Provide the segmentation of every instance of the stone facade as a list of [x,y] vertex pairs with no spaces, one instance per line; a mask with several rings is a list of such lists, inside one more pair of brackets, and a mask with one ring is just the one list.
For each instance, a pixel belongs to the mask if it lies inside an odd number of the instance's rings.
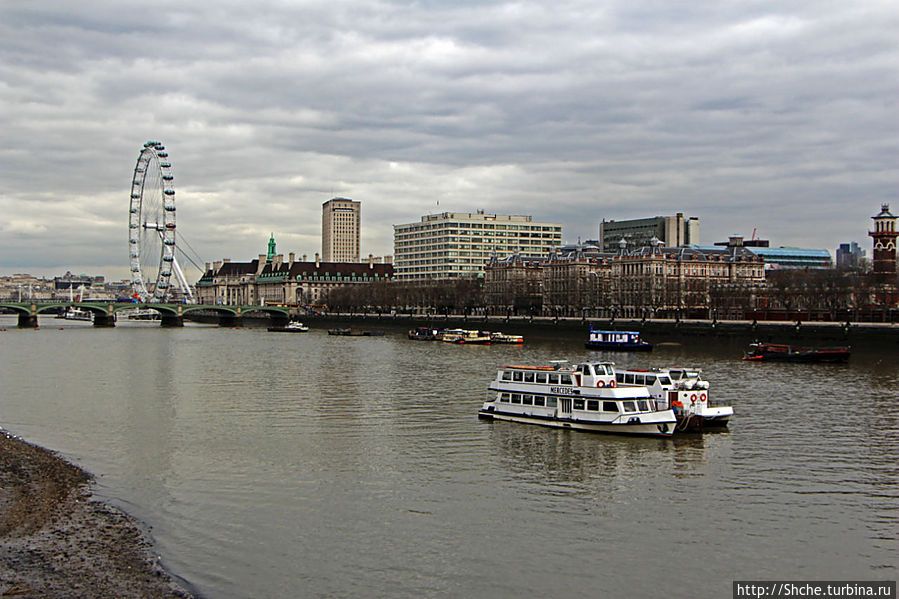
[[198,303],[210,304],[251,305],[272,304],[303,305],[320,303],[330,290],[346,285],[363,284],[391,279],[393,274],[392,264],[377,264],[372,260],[366,263],[321,262],[317,254],[315,262],[297,261],[291,252],[286,261],[280,253],[267,260],[267,255],[260,255],[258,259],[249,262],[237,263],[226,260],[207,267],[206,271],[197,284]]
[[[550,314],[634,317],[646,316],[667,317],[735,317],[749,306],[765,282],[764,260],[740,246],[706,249],[661,247],[656,243],[635,251],[603,252],[594,247],[581,247],[551,255],[548,259],[524,266],[512,257],[491,260],[486,269],[485,286],[488,308],[495,311],[520,311],[524,304],[534,313]],[[540,301],[522,302],[523,290],[540,290]]]

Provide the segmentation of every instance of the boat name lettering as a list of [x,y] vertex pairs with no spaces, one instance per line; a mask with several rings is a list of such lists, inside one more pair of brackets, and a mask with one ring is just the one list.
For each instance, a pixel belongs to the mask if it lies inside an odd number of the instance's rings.
[[550,393],[561,395],[574,395],[576,394],[573,389],[566,387],[550,387]]

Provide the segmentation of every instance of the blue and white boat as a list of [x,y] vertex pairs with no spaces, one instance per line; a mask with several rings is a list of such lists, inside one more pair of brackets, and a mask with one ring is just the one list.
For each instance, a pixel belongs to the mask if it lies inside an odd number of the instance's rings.
[[652,344],[641,340],[639,332],[631,331],[596,330],[591,328],[588,340],[584,346],[588,349],[632,351],[652,351]]

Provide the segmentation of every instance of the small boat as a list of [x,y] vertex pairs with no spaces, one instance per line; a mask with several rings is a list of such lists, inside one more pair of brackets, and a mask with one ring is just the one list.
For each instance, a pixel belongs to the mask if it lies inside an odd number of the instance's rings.
[[347,336],[383,336],[385,332],[381,331],[364,330],[349,328],[338,328],[334,329],[328,329],[328,335]]
[[596,330],[591,328],[589,334],[589,338],[585,345],[587,349],[615,350],[628,351],[652,351],[652,344],[641,340],[639,332],[629,331]]
[[852,351],[849,346],[841,347],[819,348],[815,347],[805,348],[782,344],[775,344],[758,342],[750,344],[749,349],[744,355],[743,360],[750,361],[769,361],[815,363],[847,363]]
[[308,332],[309,328],[302,323],[295,321],[291,321],[286,325],[280,326],[276,326],[268,327],[268,332],[282,332],[295,333]]
[[656,400],[659,407],[671,407],[678,422],[678,431],[701,432],[705,430],[726,428],[734,412],[733,407],[713,402],[710,397],[708,381],[702,379],[701,370],[697,368],[655,368],[651,369],[634,369],[616,370],[616,381],[619,386],[645,386]]
[[565,361],[557,361],[548,366],[523,366],[515,365],[500,367],[495,378],[489,385],[488,397],[477,415],[483,419],[499,420],[602,433],[669,437],[674,434],[677,422],[673,411],[666,406],[661,408],[645,386],[618,386],[614,366],[611,362],[590,362],[571,366]]
[[411,340],[423,340],[430,341],[437,340],[438,336],[442,330],[429,327],[417,327],[408,332],[408,338]]
[[74,307],[69,307],[60,315],[56,317],[69,320],[92,321],[94,317],[92,312],[90,310]]
[[499,332],[491,332],[490,335],[491,343],[506,344],[523,344],[524,340],[523,336],[519,335],[507,334]]
[[490,333],[485,331],[457,329],[450,329],[444,331],[439,337],[440,341],[458,344],[472,344],[489,345],[491,341]]
[[161,314],[157,311],[151,308],[146,308],[144,309],[138,308],[129,309],[123,310],[117,313],[117,316],[122,317],[128,320],[161,320]]

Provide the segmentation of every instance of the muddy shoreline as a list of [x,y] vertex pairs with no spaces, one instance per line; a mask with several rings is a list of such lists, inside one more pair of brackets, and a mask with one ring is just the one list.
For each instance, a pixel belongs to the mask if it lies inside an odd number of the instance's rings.
[[93,498],[90,486],[90,475],[52,452],[0,431],[0,596],[28,598],[193,598],[157,562],[150,544],[136,521],[124,513]]

